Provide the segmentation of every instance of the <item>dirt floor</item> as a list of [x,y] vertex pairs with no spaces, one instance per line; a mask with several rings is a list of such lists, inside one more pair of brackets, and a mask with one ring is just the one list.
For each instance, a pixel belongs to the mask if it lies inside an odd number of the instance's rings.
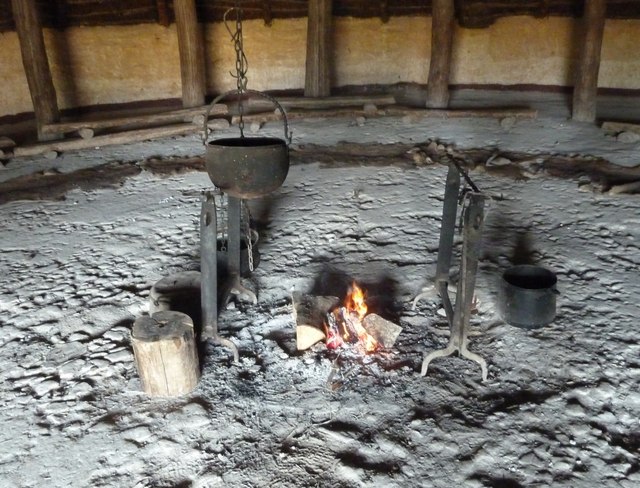
[[[95,487],[412,487],[637,486],[640,482],[640,347],[637,340],[640,246],[638,196],[617,186],[634,182],[639,145],[609,138],[594,127],[567,121],[557,100],[539,97],[540,117],[505,128],[496,120],[405,121],[401,117],[367,121],[362,127],[349,120],[307,120],[294,127],[293,163],[284,186],[269,198],[249,203],[259,234],[260,265],[244,283],[258,293],[258,305],[234,302],[220,313],[220,332],[238,346],[241,360],[234,365],[229,350],[208,342],[200,347],[201,381],[193,393],[174,399],[149,398],[142,391],[130,343],[132,321],[148,311],[150,287],[161,278],[180,271],[199,269],[199,219],[201,191],[212,186],[202,167],[197,137],[178,138],[65,155],[59,160],[14,160],[0,172],[5,185],[43,172],[39,177],[82,171],[89,183],[14,195],[0,204],[0,271],[0,340],[0,480],[4,486]],[[424,355],[447,344],[448,331],[440,300],[433,288],[446,168],[448,160],[460,161],[488,199],[469,348],[487,360],[490,376],[483,383],[478,365],[459,356],[434,360],[426,377],[419,375]],[[368,355],[330,352],[321,343],[304,352],[296,351],[291,292],[340,295],[353,279],[367,290],[372,309],[404,327],[394,348]],[[514,263],[541,264],[558,274],[557,319],[536,331],[507,325],[499,314],[501,273]],[[456,234],[452,283],[457,283],[461,238]],[[279,126],[268,124],[263,133],[278,134]],[[414,310],[413,298],[421,292],[427,293]]]

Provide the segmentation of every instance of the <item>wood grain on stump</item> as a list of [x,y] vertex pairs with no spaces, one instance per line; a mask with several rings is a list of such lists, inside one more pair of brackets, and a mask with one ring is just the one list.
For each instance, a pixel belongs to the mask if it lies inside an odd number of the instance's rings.
[[134,324],[131,337],[137,367],[144,391],[151,396],[177,396],[185,394],[193,390],[197,385],[199,378],[199,366],[195,338],[193,322],[190,317],[183,313],[172,311],[162,311],[149,316],[144,316],[137,319]]

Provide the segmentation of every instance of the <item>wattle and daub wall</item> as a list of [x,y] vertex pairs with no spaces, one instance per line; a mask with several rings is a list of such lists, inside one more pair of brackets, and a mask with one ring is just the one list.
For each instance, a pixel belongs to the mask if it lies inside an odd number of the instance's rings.
[[[134,0],[128,2],[87,0],[39,2],[45,30],[45,40],[59,105],[63,109],[96,105],[176,98],[181,96],[178,44],[170,1]],[[456,3],[457,15],[451,82],[455,85],[520,85],[571,86],[579,38],[582,1],[513,1],[507,12],[490,2],[466,0]],[[426,83],[429,63],[431,34],[430,2],[418,1],[392,2],[334,0],[333,49],[333,86],[387,84],[402,82]],[[261,90],[299,89],[304,87],[306,43],[306,0],[242,1],[245,12],[244,34],[246,54],[249,60],[249,87]],[[640,1],[608,1],[599,82],[599,87],[640,90],[640,18]],[[0,1],[0,117],[33,111],[8,0]],[[229,71],[234,69],[234,51],[227,32],[219,18],[233,2],[198,0],[199,17],[205,25],[207,92],[213,94],[235,87]]]

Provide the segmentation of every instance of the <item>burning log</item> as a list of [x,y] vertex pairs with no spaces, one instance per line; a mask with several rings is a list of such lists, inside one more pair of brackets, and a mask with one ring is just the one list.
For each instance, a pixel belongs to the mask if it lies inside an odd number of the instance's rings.
[[392,347],[402,329],[397,325],[373,313],[368,313],[368,308],[366,304],[364,291],[354,282],[348,292],[344,305],[331,311],[327,316],[327,348],[332,349],[337,349],[345,344],[361,346],[365,352],[373,352],[379,349]]
[[324,328],[325,317],[339,302],[338,297],[328,296],[309,296],[303,295],[298,292],[292,293],[293,310],[293,314],[296,325],[296,341],[298,350],[306,350],[318,342],[325,340],[326,336]]

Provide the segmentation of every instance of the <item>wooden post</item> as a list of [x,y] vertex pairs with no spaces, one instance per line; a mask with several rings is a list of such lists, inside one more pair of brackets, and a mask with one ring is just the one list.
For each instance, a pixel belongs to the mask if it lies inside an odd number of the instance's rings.
[[596,121],[596,109],[597,86],[606,9],[606,0],[585,0],[583,23],[583,34],[580,49],[580,55],[574,85],[572,118],[577,121],[590,122]]
[[36,119],[39,140],[50,140],[55,138],[59,135],[46,135],[41,133],[41,126],[59,121],[59,113],[56,96],[46,52],[40,19],[35,0],[12,0],[13,15],[19,40],[23,63],[33,105]]
[[432,0],[432,28],[431,55],[428,78],[426,108],[447,108],[449,100],[449,81],[452,52],[454,21],[454,0]]
[[170,16],[169,11],[168,0],[156,0],[156,6],[158,22],[161,26],[168,27],[170,24]]
[[150,316],[144,316],[137,319],[134,324],[131,336],[132,344],[137,367],[144,390],[149,396],[179,396],[190,392],[196,387],[199,379],[199,367],[193,323],[190,317],[183,313],[172,311],[161,311]]
[[262,3],[263,16],[265,25],[270,26],[272,25],[273,19],[273,15],[272,11],[271,0],[263,0]]
[[305,83],[305,97],[325,97],[330,95],[331,83],[331,71],[330,67],[331,51],[332,11],[332,0],[309,0],[308,7],[307,45]]
[[178,37],[181,72],[183,106],[186,108],[204,105],[205,97],[205,80],[202,32],[198,23],[195,0],[174,0],[174,8]]

